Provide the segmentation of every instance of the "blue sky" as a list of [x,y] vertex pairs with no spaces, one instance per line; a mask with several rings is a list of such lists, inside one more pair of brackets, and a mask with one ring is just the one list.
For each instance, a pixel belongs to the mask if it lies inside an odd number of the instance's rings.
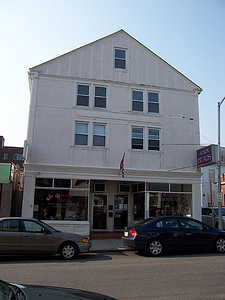
[[[218,104],[225,96],[225,27],[224,23],[225,9],[225,0],[88,0],[0,0],[0,38],[1,42],[0,51],[1,66],[0,79],[0,135],[4,136],[6,146],[22,146],[26,137],[30,98],[27,73],[30,68],[62,54],[119,30],[123,29],[198,85],[202,87],[203,91],[199,97],[200,125],[200,133],[201,143],[205,145],[218,143]],[[225,101],[221,107],[221,146],[225,146]]]

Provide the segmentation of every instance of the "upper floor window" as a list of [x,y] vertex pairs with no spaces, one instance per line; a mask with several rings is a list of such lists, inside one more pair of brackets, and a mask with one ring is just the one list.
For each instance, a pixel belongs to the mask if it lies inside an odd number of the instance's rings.
[[13,160],[23,160],[23,154],[13,154]]
[[84,146],[88,145],[88,123],[76,123],[76,127],[75,140],[75,145],[84,145]]
[[155,113],[159,113],[159,97],[158,93],[148,92],[148,112]]
[[106,87],[103,87],[95,86],[95,94],[94,107],[99,108],[106,108]]
[[126,50],[122,49],[115,49],[115,68],[122,69],[126,69]]
[[105,147],[105,138],[106,132],[105,134],[106,129],[106,125],[102,124],[94,124],[93,133],[93,146],[96,146]]
[[78,84],[77,93],[77,105],[80,106],[89,106],[89,87],[88,85],[84,85]]
[[3,160],[7,160],[8,158],[8,153],[1,153],[1,159]]
[[132,91],[132,111],[143,111],[143,91]]
[[148,150],[155,150],[159,151],[160,149],[160,142],[159,129],[157,129],[149,128],[148,133]]
[[132,127],[132,149],[143,149],[143,128],[141,127]]

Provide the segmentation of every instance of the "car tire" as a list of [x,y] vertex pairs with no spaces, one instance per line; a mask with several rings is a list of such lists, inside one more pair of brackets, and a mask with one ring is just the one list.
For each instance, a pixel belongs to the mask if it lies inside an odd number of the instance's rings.
[[163,243],[160,240],[156,239],[152,239],[154,240],[149,241],[147,248],[147,253],[151,256],[158,256],[162,255],[164,251],[164,247]]
[[78,253],[78,249],[76,245],[76,244],[69,242],[65,243],[60,247],[60,248],[59,252],[62,259],[68,259],[66,260],[73,259],[76,257],[77,257]]
[[225,251],[225,239],[224,237],[220,237],[216,239],[215,244],[215,248],[216,252],[220,253],[224,253]]

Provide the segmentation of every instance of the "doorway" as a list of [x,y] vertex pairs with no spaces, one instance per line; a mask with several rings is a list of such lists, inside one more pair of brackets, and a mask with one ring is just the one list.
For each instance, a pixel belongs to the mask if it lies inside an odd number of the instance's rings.
[[126,194],[115,194],[114,197],[114,230],[122,230],[124,226],[127,226],[128,220],[128,195]]
[[94,194],[93,205],[93,230],[106,230],[107,228],[107,195],[105,194]]

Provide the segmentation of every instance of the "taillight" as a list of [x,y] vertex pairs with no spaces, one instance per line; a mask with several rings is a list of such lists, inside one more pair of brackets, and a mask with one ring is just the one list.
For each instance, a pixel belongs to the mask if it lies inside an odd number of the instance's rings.
[[129,231],[131,235],[135,238],[138,234],[136,230],[132,229],[129,230]]

